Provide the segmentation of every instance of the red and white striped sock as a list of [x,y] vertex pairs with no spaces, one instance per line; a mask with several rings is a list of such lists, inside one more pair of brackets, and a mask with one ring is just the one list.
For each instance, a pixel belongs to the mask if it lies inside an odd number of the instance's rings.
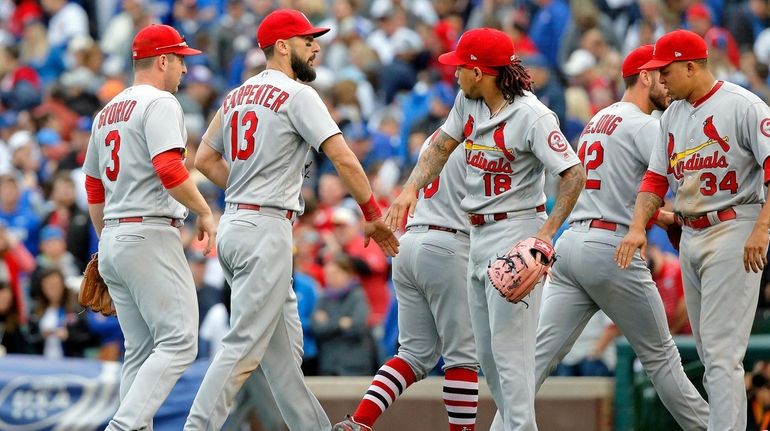
[[409,386],[415,382],[416,378],[410,366],[402,359],[395,357],[386,363],[379,369],[366,393],[357,408],[353,416],[354,421],[372,427],[378,418]]
[[478,403],[478,375],[476,371],[464,368],[451,368],[446,370],[443,389],[443,400],[448,414],[449,426],[449,431],[474,431],[476,419]]

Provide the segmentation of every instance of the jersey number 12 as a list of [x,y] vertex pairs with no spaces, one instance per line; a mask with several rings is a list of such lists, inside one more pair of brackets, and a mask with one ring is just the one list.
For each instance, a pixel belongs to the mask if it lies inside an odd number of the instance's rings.
[[[580,146],[578,150],[578,156],[585,168],[587,179],[585,185],[585,189],[601,189],[601,179],[590,179],[590,171],[596,169],[603,163],[604,151],[601,141],[595,141],[589,145],[587,141],[584,141]],[[585,160],[589,157],[592,157],[591,160]]]

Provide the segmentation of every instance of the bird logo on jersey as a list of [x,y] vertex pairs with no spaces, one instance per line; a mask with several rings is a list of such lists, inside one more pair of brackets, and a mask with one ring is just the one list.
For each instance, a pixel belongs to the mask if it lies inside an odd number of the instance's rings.
[[[494,147],[474,142],[470,137],[473,131],[475,121],[473,117],[469,115],[464,127],[466,159],[466,163],[487,172],[504,173],[512,173],[513,171],[510,163],[514,161],[515,157],[505,146],[505,142],[504,131],[505,123],[500,123],[495,130],[492,137],[495,144]],[[486,159],[485,152],[503,153],[506,160],[500,159],[492,160]]]
[[726,136],[722,138],[713,123],[713,114],[705,120],[703,124],[703,132],[710,140],[706,142],[713,143],[713,141],[718,143],[724,152],[728,152],[730,149],[728,142],[729,138]]
[[727,168],[727,161],[725,156],[716,151],[712,154],[704,157],[700,155],[700,151],[707,147],[715,144],[719,145],[720,149],[725,152],[730,151],[729,136],[721,136],[713,122],[713,115],[707,118],[703,123],[703,133],[708,139],[704,142],[694,147],[686,149],[678,153],[674,152],[674,134],[668,133],[668,143],[667,147],[669,158],[669,173],[673,174],[675,178],[680,179],[683,177],[683,171],[696,171],[709,168]]
[[473,117],[474,116],[469,115],[467,120],[464,126],[463,132],[464,136],[467,140],[470,136],[473,131],[475,121]]
[[507,149],[505,145],[504,128],[506,124],[505,122],[501,122],[496,128],[493,134],[493,139],[497,147],[501,150],[505,157],[509,162],[513,162],[515,160],[515,156]]

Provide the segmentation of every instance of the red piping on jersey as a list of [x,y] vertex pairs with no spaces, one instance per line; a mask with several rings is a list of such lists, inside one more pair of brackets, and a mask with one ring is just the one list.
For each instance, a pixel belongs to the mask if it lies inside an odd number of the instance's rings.
[[764,176],[764,181],[763,181],[766,186],[769,181],[770,183],[770,157],[768,157],[764,160],[763,164]]
[[668,182],[666,177],[657,173],[648,170],[643,177],[640,187],[639,192],[649,192],[658,196],[663,200],[669,187]]
[[708,93],[703,96],[694,102],[692,105],[694,108],[697,107],[702,104],[711,97],[714,93],[720,89],[723,84],[723,81],[717,81],[717,82]]
[[88,204],[100,204],[105,202],[105,191],[104,186],[101,180],[97,178],[90,176],[86,175],[85,184],[87,195],[87,200]]
[[178,148],[166,151],[157,155],[152,159],[153,165],[163,185],[167,189],[171,189],[183,183],[189,177],[189,173],[183,163],[182,154]]

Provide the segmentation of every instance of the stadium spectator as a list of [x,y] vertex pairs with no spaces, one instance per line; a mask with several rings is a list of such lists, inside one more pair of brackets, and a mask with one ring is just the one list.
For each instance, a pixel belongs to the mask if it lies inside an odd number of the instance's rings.
[[326,285],[312,318],[312,328],[317,340],[318,350],[318,370],[320,375],[346,376],[357,375],[367,376],[373,373],[376,353],[367,322],[369,308],[356,273],[352,259],[343,253],[337,253],[327,261],[324,267]]
[[85,348],[92,343],[92,336],[88,329],[85,315],[76,303],[75,294],[66,287],[62,272],[54,267],[44,271],[41,275],[41,289],[35,309],[30,318],[30,342],[35,352],[52,359],[59,359],[65,357],[83,357]]

